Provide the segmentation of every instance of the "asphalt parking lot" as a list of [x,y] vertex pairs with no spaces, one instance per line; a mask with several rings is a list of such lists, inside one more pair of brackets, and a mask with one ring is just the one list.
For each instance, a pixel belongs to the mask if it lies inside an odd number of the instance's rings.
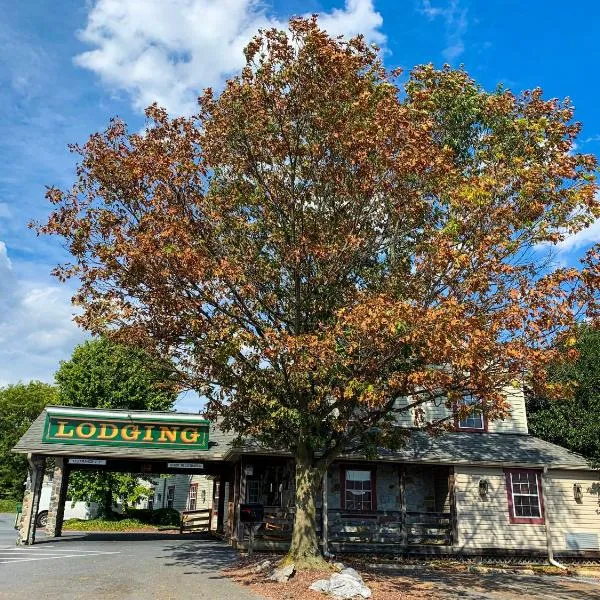
[[220,574],[221,569],[228,566],[237,556],[227,545],[201,534],[170,535],[166,534],[88,534],[70,533],[61,538],[51,539],[38,532],[38,543],[30,547],[16,547],[12,515],[0,515],[0,600],[15,600],[41,598],[52,600],[71,600],[97,598],[105,600],[176,600],[196,599],[201,600],[256,600],[259,596],[252,595]]
[[[37,543],[31,547],[16,547],[13,515],[0,514],[0,600],[74,600],[96,598],[107,600],[260,600],[260,596],[254,594],[222,575],[221,570],[234,562],[237,556],[230,547],[203,534],[189,534],[179,535],[146,533],[124,534],[99,534],[67,533],[61,538],[47,538],[39,531]],[[383,595],[376,593],[374,600],[400,597],[407,600],[516,600],[523,597],[529,600],[600,600],[600,581],[585,578],[547,577],[530,577],[514,575],[485,575],[469,573],[454,573],[419,569],[409,571],[389,572]]]

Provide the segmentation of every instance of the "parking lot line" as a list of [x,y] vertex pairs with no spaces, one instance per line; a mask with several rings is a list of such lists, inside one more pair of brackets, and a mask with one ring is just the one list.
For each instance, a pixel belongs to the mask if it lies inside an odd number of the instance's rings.
[[83,558],[121,554],[117,551],[97,551],[87,550],[83,551],[63,549],[56,550],[52,550],[48,548],[35,549],[29,548],[11,548],[13,549],[0,550],[0,564],[14,564],[24,562],[28,562],[46,560],[53,560],[71,558]]

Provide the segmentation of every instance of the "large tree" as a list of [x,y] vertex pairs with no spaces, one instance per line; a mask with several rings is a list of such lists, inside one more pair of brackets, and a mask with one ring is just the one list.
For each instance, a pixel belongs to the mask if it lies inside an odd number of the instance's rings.
[[93,332],[109,332],[172,358],[184,382],[208,398],[208,415],[222,417],[222,426],[291,452],[296,461],[296,512],[290,556],[299,564],[316,557],[315,504],[319,483],[328,464],[348,448],[372,453],[378,445],[398,445],[406,432],[395,424],[394,413],[415,409],[417,427],[442,427],[443,423],[426,423],[421,406],[441,396],[462,415],[472,409],[460,400],[471,393],[491,420],[509,410],[501,389],[527,372],[543,388],[546,364],[556,356],[555,341],[569,332],[580,312],[589,308],[598,274],[593,253],[584,269],[557,269],[545,258],[551,245],[588,225],[600,211],[594,195],[595,158],[574,152],[578,130],[569,101],[544,100],[540,89],[518,95],[501,89],[488,93],[462,70],[417,66],[405,82],[383,66],[377,50],[358,37],[345,41],[320,30],[316,19],[291,19],[288,31],[264,30],[245,49],[246,66],[218,95],[207,89],[201,97],[196,116],[172,119],[156,105],[148,108],[145,133],[130,133],[119,119],[74,150],[81,155],[77,181],[71,190],[49,189],[48,198],[56,207],[40,231],[64,237],[75,261],[56,270],[60,277],[78,276],[82,285],[75,299],[84,312],[78,321]]
[[527,394],[527,409],[529,425],[531,433],[544,439],[559,444],[585,456],[596,466],[600,466],[600,330],[583,325],[568,345],[563,344],[560,348],[561,354],[576,349],[578,356],[574,362],[561,362],[549,369],[549,380],[565,385],[571,385],[575,388],[573,396],[557,399],[548,398],[539,394],[531,393]]
[[[75,348],[70,359],[62,362],[55,376],[59,391],[59,402],[64,405],[110,409],[155,410],[172,410],[177,394],[177,387],[173,377],[173,368],[168,362],[141,349],[112,342],[104,337],[82,343]],[[69,482],[69,498],[74,501],[97,502],[102,516],[111,517],[113,503],[118,500],[125,506],[135,503],[149,493],[148,482],[144,485],[138,476],[132,474],[81,471],[72,473]]]
[[57,404],[58,393],[54,386],[37,381],[33,381],[26,384],[22,383],[0,387],[0,499],[5,498],[21,500],[23,495],[23,487],[27,473],[27,460],[25,456],[10,452],[14,446],[47,404]]

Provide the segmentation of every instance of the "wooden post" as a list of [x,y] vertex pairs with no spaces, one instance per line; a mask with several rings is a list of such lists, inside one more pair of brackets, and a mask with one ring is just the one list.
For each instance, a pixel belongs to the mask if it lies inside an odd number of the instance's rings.
[[406,486],[406,466],[403,464],[399,466],[400,474],[400,499],[401,521],[401,539],[400,543],[403,548],[406,548],[408,544],[407,513]]
[[223,533],[224,527],[224,517],[225,495],[225,481],[222,475],[219,479],[219,491],[217,511],[217,533]]
[[451,546],[455,547],[458,543],[458,529],[457,518],[456,495],[456,487],[454,466],[449,467],[448,482],[448,488],[450,500],[451,530]]
[[326,469],[323,475],[322,492],[322,529],[321,533],[322,541],[322,552],[326,557],[328,554],[328,469]]

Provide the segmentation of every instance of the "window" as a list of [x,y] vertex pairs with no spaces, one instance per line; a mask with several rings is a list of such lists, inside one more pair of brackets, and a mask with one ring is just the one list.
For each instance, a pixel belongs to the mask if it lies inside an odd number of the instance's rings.
[[246,502],[251,504],[256,503],[260,503],[260,479],[247,479],[246,484]]
[[175,486],[169,486],[167,490],[167,498],[166,496],[167,504],[167,508],[173,508],[174,506],[175,490]]
[[364,511],[376,510],[375,488],[375,474],[374,469],[346,468],[342,470],[342,508],[349,510]]
[[[458,430],[475,431],[487,431],[487,422],[483,413],[479,410],[474,410],[464,418],[458,421],[457,426]],[[463,403],[468,406],[478,403],[477,401],[471,394],[464,397]]]
[[206,489],[202,489],[201,492],[201,504],[204,505],[206,504],[207,497],[207,493]]
[[198,483],[190,484],[188,494],[187,509],[190,511],[195,511],[197,507],[197,499]]
[[543,505],[541,491],[541,480],[539,472],[530,470],[506,470],[505,472],[509,509],[509,518],[511,523],[537,524],[544,524],[543,509]]
[[148,508],[149,510],[153,510],[154,503],[154,499],[153,498],[149,498],[148,501]]

